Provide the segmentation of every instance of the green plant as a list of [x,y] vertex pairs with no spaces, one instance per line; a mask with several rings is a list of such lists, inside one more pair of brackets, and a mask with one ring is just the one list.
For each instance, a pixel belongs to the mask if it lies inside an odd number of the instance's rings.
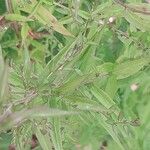
[[[150,7],[148,3],[143,3],[139,0],[138,3],[129,0],[125,3],[120,0],[97,1],[83,0],[62,1],[36,0],[5,0],[0,7],[0,90],[0,124],[2,149],[8,149],[8,145],[12,142],[17,150],[31,149],[31,140],[34,134],[37,139],[35,149],[39,149],[48,150],[52,149],[59,150],[69,150],[82,149],[97,150],[106,148],[110,150],[116,149],[121,150],[146,150],[150,148],[150,137],[149,133],[150,125],[149,119],[150,113],[149,109],[150,105],[149,99],[150,97],[150,70],[149,66],[150,60],[150,42],[149,33],[150,29],[149,24]],[[3,141],[8,138],[8,142]]]

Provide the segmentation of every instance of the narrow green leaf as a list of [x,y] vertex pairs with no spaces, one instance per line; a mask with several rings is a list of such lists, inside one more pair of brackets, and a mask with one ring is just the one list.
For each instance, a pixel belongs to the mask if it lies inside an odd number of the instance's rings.
[[48,25],[52,26],[53,29],[58,32],[64,35],[71,36],[73,35],[68,31],[66,31],[68,30],[64,28],[63,25],[60,24],[57,20],[48,10],[41,6],[38,11],[38,15],[43,19],[44,19],[44,20]]
[[65,17],[64,17],[58,21],[63,25],[66,24],[69,24],[73,22],[73,18],[69,17],[71,16],[67,16]]
[[150,59],[148,58],[139,58],[141,59],[132,60],[124,62],[120,64],[117,64],[115,68],[114,69],[113,74],[117,76],[117,79],[123,79],[135,74],[139,71],[146,65],[150,62]]
[[100,103],[108,109],[114,105],[115,105],[115,102],[111,99],[109,95],[101,89],[95,86],[92,86],[91,88],[91,92],[97,99]]
[[64,97],[63,98],[69,102],[75,105],[79,103],[84,103],[97,105],[98,103],[95,101],[94,101],[91,99],[85,96],[79,95],[77,93],[75,94],[64,95]]
[[24,22],[29,21],[33,21],[33,20],[19,14],[6,14],[5,17],[6,20],[15,21]]
[[27,23],[24,23],[22,26],[21,31],[22,43],[24,43],[26,38],[27,38],[29,29],[29,27]]
[[112,2],[111,1],[109,2],[103,3],[97,6],[93,12],[92,11],[92,15],[99,14],[97,13],[104,11],[102,10],[107,9],[111,7],[112,6]]
[[112,126],[106,123],[106,118],[104,116],[100,115],[99,115],[97,119],[98,122],[99,120],[99,122],[109,134],[113,139],[120,147],[121,150],[124,150],[124,148],[119,139],[115,132],[113,130]]
[[39,142],[42,149],[45,150],[52,150],[52,148],[50,140],[50,137],[47,132],[45,135],[43,134],[38,126],[36,126],[36,130],[35,133]]
[[90,18],[90,14],[88,12],[81,10],[79,10],[78,15],[84,19],[88,20]]
[[150,31],[150,27],[149,24],[150,22],[147,20],[145,18],[145,21],[143,17],[142,19],[139,15],[138,17],[138,14],[134,14],[133,12],[126,11],[124,15],[125,19],[133,26],[134,26],[138,29],[142,31]]
[[24,71],[23,69],[26,79],[28,79],[29,81],[31,70],[31,65],[30,58],[29,51],[26,44],[24,44],[24,51],[23,55],[24,59]]
[[106,63],[105,63],[101,65],[96,67],[96,72],[99,73],[108,73],[112,72],[114,68],[114,64],[109,62],[108,62]]
[[[146,13],[150,13],[150,5],[146,3],[138,2],[132,2],[131,4],[131,2],[126,5],[129,6],[131,8],[136,9],[136,10],[145,12],[145,14],[143,13],[143,15],[147,16],[148,19],[148,15]],[[142,14],[142,13],[138,13],[138,15]]]
[[60,119],[59,118],[56,118],[52,119],[52,123],[51,121],[52,126],[52,130],[50,132],[52,141],[55,149],[58,150],[63,150],[62,141],[61,128]]
[[[38,9],[37,7],[36,12],[34,12],[33,16],[35,16],[39,21],[45,25],[47,25],[51,27],[56,31],[62,34],[68,36],[72,36],[73,38],[73,35],[61,24],[59,22],[51,13],[49,10],[48,10],[43,6],[38,6]],[[32,0],[32,4],[27,4],[25,9],[21,9],[24,10],[26,12],[31,13],[33,9],[37,4],[37,1],[36,0]]]
[[84,83],[84,82],[87,77],[88,76],[79,76],[79,77],[69,81],[57,89],[58,90],[55,90],[61,94],[67,93],[71,93],[76,89],[82,84]]
[[117,85],[117,81],[116,76],[112,75],[113,76],[109,77],[106,87],[105,92],[113,99],[117,90],[118,86]]

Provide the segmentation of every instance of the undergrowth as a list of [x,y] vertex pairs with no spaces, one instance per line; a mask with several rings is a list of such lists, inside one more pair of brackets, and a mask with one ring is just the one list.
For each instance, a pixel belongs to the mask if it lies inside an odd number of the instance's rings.
[[0,3],[0,115],[0,150],[8,149],[25,150],[35,149],[36,150],[139,150],[146,150],[150,149],[150,70],[150,18],[150,4],[139,0],[130,0],[126,1],[116,0],[66,0],[5,0],[1,0]]

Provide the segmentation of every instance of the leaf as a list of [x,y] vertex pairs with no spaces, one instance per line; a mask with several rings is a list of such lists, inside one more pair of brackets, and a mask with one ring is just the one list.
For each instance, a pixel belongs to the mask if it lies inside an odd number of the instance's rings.
[[27,47],[26,43],[24,43],[24,51],[23,55],[24,59],[24,64],[23,69],[25,76],[25,77],[28,81],[30,79],[31,69],[31,65],[30,58],[29,51]]
[[112,126],[106,123],[106,118],[101,115],[99,115],[97,119],[98,122],[99,120],[99,122],[103,127],[109,134],[113,139],[120,147],[121,150],[124,150],[124,148],[120,141],[120,140],[116,134],[113,130]]
[[51,150],[52,148],[51,144],[50,137],[47,132],[45,135],[43,134],[38,126],[36,126],[36,128],[35,133],[38,140],[42,149],[45,150]]
[[8,93],[6,93],[7,89],[8,77],[8,67],[4,62],[2,54],[2,49],[0,44],[0,104],[2,99],[3,101],[4,97],[5,96],[7,95],[4,95]]
[[116,91],[117,93],[117,89],[118,89],[116,76],[112,75],[113,76],[109,77],[106,87],[105,92],[113,99],[115,95]]
[[18,6],[19,0],[15,0],[11,1],[13,12],[16,14],[20,14],[19,7]]
[[107,3],[103,3],[97,6],[96,8],[92,13],[92,15],[94,15],[100,12],[103,12],[105,8],[106,9],[107,9],[112,6],[112,3],[110,2],[105,2]]
[[[126,5],[129,6],[129,7],[141,12],[142,12],[145,12],[145,15],[144,13],[143,14],[143,15],[148,16],[146,13],[148,13],[150,13],[150,5],[146,3],[142,3],[138,2],[139,3],[135,2],[134,3],[130,3]],[[141,13],[141,14],[142,14],[142,13]]]
[[134,26],[138,29],[142,31],[150,31],[150,26],[149,25],[150,21],[146,20],[147,19],[142,18],[137,14],[131,13],[133,12],[126,11],[124,15],[125,19],[133,26]]
[[88,76],[79,76],[79,77],[74,79],[67,82],[57,89],[55,90],[61,94],[69,93],[70,94],[71,93],[76,89],[82,84],[83,84],[85,80]]
[[27,23],[24,23],[22,26],[21,31],[22,43],[24,43],[28,35],[28,32],[30,28],[29,27]]
[[85,104],[83,103],[90,104],[94,104],[96,107],[98,103],[87,97],[86,96],[78,95],[78,93],[77,93],[75,94],[64,95],[64,97],[63,98],[68,101],[68,102],[73,104],[74,105],[79,104],[77,103],[82,103]]
[[79,10],[78,15],[84,19],[88,20],[90,18],[90,14],[88,12],[81,10]]
[[5,17],[6,20],[15,21],[24,22],[29,21],[33,21],[33,20],[19,14],[6,14]]
[[96,72],[99,73],[108,73],[112,72],[114,68],[114,64],[109,62],[108,62],[106,63],[105,63],[101,65],[96,67]]
[[63,25],[66,24],[71,24],[73,22],[73,18],[69,17],[71,16],[67,16],[65,17],[64,17],[58,21]]
[[100,105],[99,104],[98,102],[85,96],[74,94],[75,95],[71,94],[73,95],[65,95],[62,97],[66,100],[68,101],[66,102],[73,104],[71,105],[75,105],[78,109],[83,110],[99,111],[100,112],[104,111],[108,111],[106,108]]
[[54,118],[53,120],[52,118],[51,125],[52,123],[52,128],[50,132],[52,141],[55,149],[58,150],[63,150],[62,141],[61,128],[61,124],[59,123],[61,123],[59,118]]
[[114,105],[115,105],[115,102],[111,99],[109,95],[101,89],[95,86],[92,86],[91,88],[91,92],[96,98],[100,103],[108,109]]
[[66,93],[71,94],[71,93],[82,85],[88,83],[93,82],[93,78],[94,78],[96,74],[102,75],[102,77],[106,75],[107,73],[112,71],[113,67],[113,64],[111,63],[106,63],[104,64],[96,67],[95,71],[93,70],[89,72],[91,73],[87,74],[74,77],[76,78],[70,80],[62,85],[58,88],[57,87],[56,92],[60,93],[58,94],[62,94]]
[[114,69],[113,74],[117,76],[117,79],[123,79],[135,74],[139,71],[146,65],[150,62],[150,59],[148,58],[139,58],[141,59],[131,60],[127,61],[120,64],[117,64],[115,68]]
[[[37,7],[36,12],[34,12],[33,16],[35,16],[38,21],[45,25],[49,25],[51,27],[56,31],[62,34],[68,36],[72,36],[73,38],[73,35],[61,24],[59,22],[51,13],[51,12],[47,10],[44,6],[38,6],[38,9]],[[31,4],[27,4],[25,8],[21,9],[22,10],[26,12],[31,13],[33,8],[34,8],[37,3],[37,1],[36,0],[32,0],[32,6]]]
[[57,20],[48,10],[41,6],[40,7],[38,10],[38,14],[48,25],[52,26],[53,29],[58,32],[64,35],[71,36],[73,36],[67,29],[63,27],[64,26],[60,24]]

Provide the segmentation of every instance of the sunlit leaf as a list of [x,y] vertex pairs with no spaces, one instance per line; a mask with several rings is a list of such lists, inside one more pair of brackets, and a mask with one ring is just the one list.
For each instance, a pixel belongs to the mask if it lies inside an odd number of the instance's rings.
[[26,38],[27,38],[29,30],[30,29],[27,23],[24,23],[22,26],[21,32],[22,40],[23,44],[24,43]]
[[[48,11],[45,7],[41,6],[38,6],[40,7],[36,10],[35,14],[32,14],[42,23],[44,23],[44,25],[47,25],[51,27],[56,31],[64,35],[70,36],[74,36],[64,27],[63,26],[63,25],[59,23],[59,21],[52,15],[50,11]],[[31,13],[32,9],[32,5],[34,7],[37,3],[37,1],[35,0],[31,2],[33,3],[31,4],[33,5],[29,4],[25,7],[28,7],[28,9],[23,9],[23,10]]]
[[36,132],[35,130],[36,134],[36,135],[41,147],[42,147],[43,150],[48,150],[52,149],[51,143],[50,141],[50,137],[47,132],[45,135],[41,132],[41,131],[39,127],[36,127]]
[[109,95],[101,89],[95,86],[92,86],[91,91],[92,93],[100,103],[108,109],[114,105],[115,105],[115,102],[111,99]]
[[118,89],[117,85],[119,85],[117,83],[116,76],[111,76],[108,80],[105,91],[106,91],[107,94],[113,99],[116,92],[117,92],[117,87]]
[[124,63],[119,64],[118,63],[114,69],[113,74],[115,74],[117,77],[117,79],[121,79],[126,78],[130,76],[135,74],[140,70],[146,65],[150,62],[150,59],[148,58],[139,58],[141,59],[132,60],[124,62]]
[[6,20],[15,21],[25,22],[28,21],[34,21],[32,19],[28,19],[27,17],[17,14],[8,14],[4,16],[6,17],[5,18]]
[[142,17],[138,16],[138,14],[135,14],[132,12],[126,11],[125,14],[125,18],[131,25],[136,27],[136,28],[141,30],[142,31],[149,31],[150,29],[149,24],[150,22],[147,20],[142,20],[145,18],[140,18]]
[[54,118],[54,120],[53,118],[51,122],[52,124],[52,128],[51,133],[50,131],[52,141],[55,149],[59,150],[63,150],[62,142],[61,127],[60,119],[58,118]]

